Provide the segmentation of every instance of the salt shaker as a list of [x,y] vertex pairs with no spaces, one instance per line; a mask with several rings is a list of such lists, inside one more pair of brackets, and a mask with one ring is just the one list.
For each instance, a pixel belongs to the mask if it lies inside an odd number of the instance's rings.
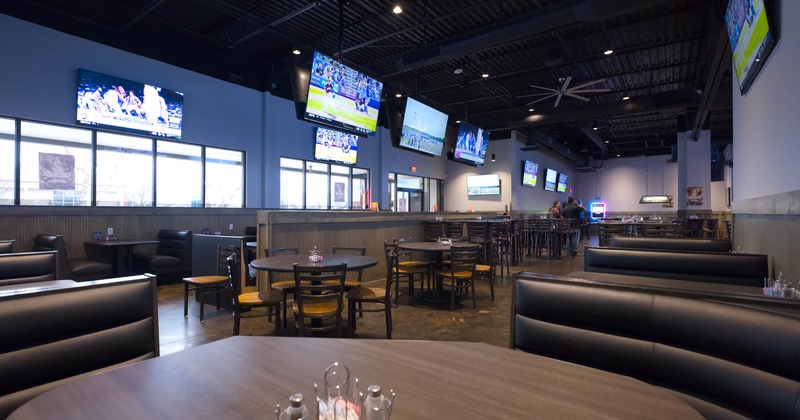
[[306,420],[308,417],[308,411],[304,403],[304,398],[302,394],[299,393],[292,395],[289,399],[290,406],[279,415],[279,420]]
[[368,394],[364,401],[364,410],[362,414],[361,420],[388,420],[391,407],[391,400],[382,395],[380,385],[372,385],[367,388]]

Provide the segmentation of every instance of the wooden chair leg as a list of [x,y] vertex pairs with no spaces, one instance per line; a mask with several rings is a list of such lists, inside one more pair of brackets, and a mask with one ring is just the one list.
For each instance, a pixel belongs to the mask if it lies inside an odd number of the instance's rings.
[[392,327],[391,308],[388,304],[385,309],[386,313],[386,321],[387,339],[391,339]]

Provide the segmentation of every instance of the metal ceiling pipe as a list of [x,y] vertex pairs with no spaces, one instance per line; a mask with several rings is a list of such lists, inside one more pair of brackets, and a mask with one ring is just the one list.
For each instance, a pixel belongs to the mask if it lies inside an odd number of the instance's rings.
[[607,159],[608,155],[608,148],[605,143],[603,139],[598,136],[586,123],[585,120],[579,120],[579,127],[582,132],[600,148],[601,152],[601,159],[603,160]]
[[521,38],[551,31],[568,25],[585,22],[600,21],[643,8],[665,2],[665,0],[573,0],[564,2],[510,18],[492,25],[469,32],[432,45],[426,46],[402,55],[397,62],[398,71],[407,71],[457,58],[471,52],[492,47]]
[[529,150],[534,150],[532,146],[542,146],[554,151],[563,157],[577,164],[587,160],[587,156],[579,152],[575,152],[565,145],[555,140],[540,130],[536,129],[524,129],[519,131],[521,133],[525,136],[525,144]]

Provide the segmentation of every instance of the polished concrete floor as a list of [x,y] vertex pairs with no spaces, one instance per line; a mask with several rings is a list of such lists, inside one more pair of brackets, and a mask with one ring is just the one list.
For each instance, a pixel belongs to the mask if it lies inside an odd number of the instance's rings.
[[[477,309],[473,309],[471,299],[456,305],[456,310],[450,310],[449,302],[445,304],[426,303],[409,297],[402,286],[398,306],[392,309],[393,325],[393,339],[462,341],[476,341],[507,347],[509,343],[512,281],[516,272],[525,271],[554,274],[565,274],[583,269],[583,256],[550,260],[546,254],[538,257],[524,256],[520,265],[511,267],[511,276],[505,273],[497,279],[495,286],[495,301],[490,300],[489,286],[487,282],[476,282]],[[205,305],[205,321],[201,323],[199,319],[199,303],[190,298],[188,317],[183,317],[183,284],[161,286],[158,291],[160,351],[164,355],[231,336],[233,321],[231,312],[223,309],[218,311],[213,305]],[[384,314],[380,313],[366,313],[357,322],[357,329],[352,336],[366,339],[385,338]],[[274,333],[273,323],[268,324],[265,316],[242,320],[240,335],[270,335]],[[581,245],[596,245],[597,237],[582,241]]]

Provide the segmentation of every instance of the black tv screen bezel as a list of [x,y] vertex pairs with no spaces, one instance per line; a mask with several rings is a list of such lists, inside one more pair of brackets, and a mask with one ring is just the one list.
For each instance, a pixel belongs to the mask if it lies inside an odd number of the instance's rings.
[[[303,112],[303,119],[315,123],[324,125],[339,130],[348,132],[362,136],[374,135],[377,130],[378,124],[378,117],[380,112],[381,104],[380,98],[383,87],[383,83],[340,62],[320,52],[315,51],[309,71],[305,86],[306,94]],[[369,104],[376,102],[377,104],[372,122],[369,126],[353,124],[347,122],[340,119],[330,118],[325,117],[316,113],[310,112],[311,95],[319,94],[311,88],[322,89],[314,83],[315,78],[318,79],[320,75],[315,74],[314,64],[317,60],[318,56],[324,57],[328,61],[341,68],[340,74],[355,74],[363,77],[373,82],[378,86],[376,98],[368,98],[368,103],[367,108],[372,108]],[[346,98],[356,100],[346,95],[342,94],[340,89],[339,95]]]
[[[486,154],[488,150],[488,145],[490,134],[490,132],[465,121],[461,121],[459,124],[454,145],[453,156],[454,156],[453,160],[458,162],[477,167],[483,167],[485,164]],[[481,139],[480,152],[482,152],[482,156],[476,156],[474,160],[460,157],[459,153],[458,140],[461,133],[464,127],[469,127],[472,131],[484,133]]]
[[[357,163],[358,143],[359,136],[357,134],[339,130],[337,130],[327,127],[317,126],[314,131],[314,159],[318,161],[342,164],[352,166]],[[354,136],[356,141],[355,150],[355,157],[352,162],[343,160],[336,159],[332,157],[324,158],[326,157],[320,157],[319,151],[322,146],[318,140],[319,133],[323,130],[338,134]],[[350,147],[352,151],[352,146],[350,146]]]
[[[400,136],[396,145],[400,148],[417,152],[431,156],[441,156],[444,148],[446,130],[449,117],[448,115],[410,97],[406,97],[403,106],[402,121],[400,125]],[[438,113],[444,116],[444,119],[442,139],[438,153],[430,152],[426,150],[408,145],[403,143],[403,137],[405,133],[406,119],[408,112],[409,100],[413,100],[417,104],[432,112]]]
[[[538,174],[539,164],[535,162],[528,160],[521,160],[521,177],[520,181],[522,186],[533,188],[537,187],[536,183],[538,183]],[[532,185],[524,183],[527,163],[530,163],[536,166],[534,177],[535,177],[534,184]]]
[[[558,171],[555,170],[551,168],[546,168],[544,180],[543,184],[545,192],[546,191],[555,192],[556,190],[558,179]],[[551,172],[555,173],[556,181],[552,183],[552,187],[548,189],[548,184],[547,175]]]
[[[737,0],[729,0],[726,6],[723,18],[731,50],[732,58],[731,70],[740,87],[740,94],[745,95],[762,69],[767,59],[776,45],[778,40],[777,32],[774,21],[770,15],[770,7],[767,0],[763,0],[762,4],[763,6],[761,15],[766,20],[767,28],[766,36],[761,41],[760,45],[753,58],[753,63],[749,71],[741,79],[738,75],[737,65],[735,56],[738,39],[734,40],[734,31],[735,27],[729,19],[731,3]],[[747,0],[752,3],[753,0]]]
[[[86,69],[79,68],[77,72],[76,105],[76,123],[83,126],[96,127],[124,133],[143,135],[179,141],[182,137],[182,131],[184,96],[182,92],[146,83],[134,81]],[[91,119],[86,96],[90,91],[94,91],[98,88],[107,93],[113,87],[120,87],[127,92],[133,92],[144,103],[145,91],[154,92],[162,102],[160,105],[161,109],[167,108],[168,115],[166,123],[174,126],[168,127],[141,123],[144,119],[141,107],[139,109],[139,117],[132,117],[129,110],[122,112],[117,116],[102,119]]]

